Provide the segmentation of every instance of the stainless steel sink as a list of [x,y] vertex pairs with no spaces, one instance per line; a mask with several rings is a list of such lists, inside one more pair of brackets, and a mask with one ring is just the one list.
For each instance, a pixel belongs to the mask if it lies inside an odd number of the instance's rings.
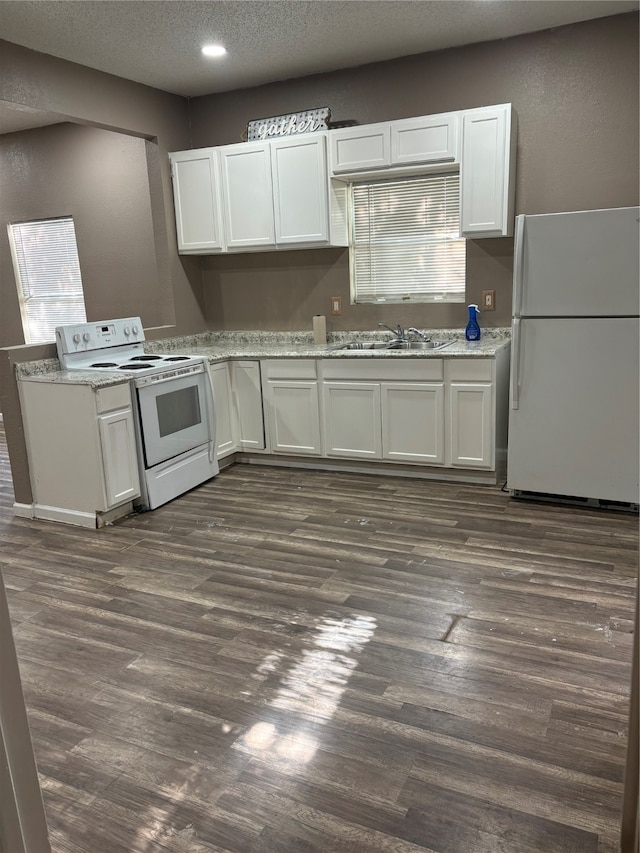
[[332,350],[406,350],[421,351],[438,350],[450,345],[454,341],[410,341],[402,340],[380,341],[364,341],[353,341],[336,345],[331,347]]
[[333,350],[382,350],[389,348],[389,341],[353,341],[330,347]]
[[438,350],[450,345],[453,341],[432,341],[392,341],[387,346],[388,349],[397,350]]

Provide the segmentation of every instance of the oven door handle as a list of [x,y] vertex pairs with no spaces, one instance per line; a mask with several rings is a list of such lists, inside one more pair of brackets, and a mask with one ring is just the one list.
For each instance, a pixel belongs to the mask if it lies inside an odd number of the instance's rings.
[[212,465],[214,463],[217,451],[216,442],[216,417],[215,394],[213,378],[210,364],[206,356],[203,361],[204,371],[208,379],[209,393],[207,396],[207,407],[209,410],[210,434],[209,461]]

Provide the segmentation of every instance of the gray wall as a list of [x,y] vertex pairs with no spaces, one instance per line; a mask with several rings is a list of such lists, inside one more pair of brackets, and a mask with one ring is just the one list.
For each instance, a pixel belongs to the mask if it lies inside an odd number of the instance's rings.
[[[75,205],[83,211],[83,221],[76,222],[81,238],[80,260],[88,279],[88,319],[140,314],[145,325],[162,327],[152,335],[193,333],[206,329],[200,260],[184,259],[177,255],[168,152],[190,147],[188,100],[0,40],[0,100],[12,106],[54,112],[74,125],[91,126],[138,138],[139,142],[127,148],[139,167],[142,143],[146,156],[146,178],[138,168],[132,180],[143,196],[125,190],[119,214],[123,221],[107,225],[105,232],[98,226],[100,201],[95,193],[106,193],[109,209],[118,208],[118,198],[111,196],[110,185],[123,187],[118,172],[128,144],[124,138],[107,144],[102,136],[89,132],[86,138],[105,153],[107,162],[91,164],[92,154],[76,150],[76,169],[70,161],[61,167],[71,183],[76,183]],[[9,348],[23,339],[12,270],[8,273],[5,238],[2,234],[0,292],[2,315],[0,350],[0,408],[3,412],[17,502],[32,503],[21,416],[14,374],[15,362],[55,356],[55,345]],[[21,135],[23,144],[0,174],[0,217],[9,199],[14,209],[19,203],[12,185],[19,180],[29,193],[19,212],[26,219],[41,217],[44,203],[51,210],[58,207],[57,192],[67,200],[73,195],[58,174],[49,172],[50,158],[38,161],[34,154],[46,152],[45,136],[34,130]],[[68,128],[47,132],[58,164],[63,164],[64,152],[53,141],[66,132],[74,144],[82,138]],[[36,171],[40,185],[39,192],[23,173],[26,167]],[[123,233],[123,224],[128,218],[129,232]],[[150,242],[155,250],[151,258]]]
[[17,323],[19,308],[6,224],[32,219],[71,215],[74,219],[87,316],[95,320],[113,318],[115,305],[119,316],[143,315],[147,325],[161,325],[163,320],[160,302],[157,298],[159,273],[155,249],[145,143],[143,139],[96,128],[67,123],[0,136],[0,183],[2,190],[0,209],[0,325],[0,339],[5,347],[24,343],[21,324]]
[[[356,119],[360,124],[508,102],[512,103],[519,116],[516,197],[516,213],[537,213],[638,204],[638,16],[634,12],[499,41],[457,48],[245,90],[194,99],[191,103],[193,147],[237,142],[250,119],[328,105],[334,120]],[[342,249],[206,258],[204,268],[207,324],[212,328],[309,329],[313,313],[328,313],[330,295],[342,295],[344,314],[339,318],[328,317],[329,329],[369,329],[379,320],[428,327],[462,327],[467,319],[464,305],[390,306],[349,306],[348,253]],[[510,318],[513,241],[509,239],[468,241],[467,300],[479,302],[482,289],[497,289],[497,311],[481,316],[482,325],[508,325]]]

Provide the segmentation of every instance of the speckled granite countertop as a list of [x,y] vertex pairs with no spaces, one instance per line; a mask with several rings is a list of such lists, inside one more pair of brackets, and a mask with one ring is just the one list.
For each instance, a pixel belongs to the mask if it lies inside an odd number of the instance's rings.
[[[208,332],[196,335],[145,341],[145,352],[171,352],[204,356],[212,363],[233,359],[300,358],[370,358],[420,358],[490,358],[510,345],[510,328],[483,329],[481,340],[477,342],[466,342],[463,333],[452,330],[425,330],[434,340],[451,342],[441,350],[353,350],[335,349],[339,345],[352,341],[388,340],[391,336],[386,332],[329,332],[327,345],[315,345],[312,332],[262,332],[258,331]],[[57,358],[15,364],[17,379],[33,381],[89,385],[94,388],[106,387],[122,382],[135,376],[122,371],[116,374],[91,371],[62,371]]]

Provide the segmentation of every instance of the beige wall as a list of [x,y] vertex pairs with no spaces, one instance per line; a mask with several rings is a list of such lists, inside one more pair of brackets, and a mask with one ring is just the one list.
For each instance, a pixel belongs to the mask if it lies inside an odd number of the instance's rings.
[[[198,98],[191,102],[193,147],[238,142],[249,120],[311,107],[330,106],[335,122],[353,118],[362,124],[511,101],[519,117],[516,195],[516,213],[537,213],[638,204],[638,17],[636,13],[587,22],[514,38],[447,50],[225,94]],[[464,305],[442,305],[407,307],[349,306],[348,253],[339,249],[206,258],[204,265],[206,313],[210,328],[245,328],[292,329],[309,328],[313,313],[329,313],[329,296],[341,295],[345,312],[340,318],[327,317],[329,329],[369,329],[379,320],[428,327],[462,327],[467,320]],[[483,288],[497,290],[497,311],[481,316],[482,325],[509,325],[513,244],[512,239],[468,241],[467,302],[479,301]]]

